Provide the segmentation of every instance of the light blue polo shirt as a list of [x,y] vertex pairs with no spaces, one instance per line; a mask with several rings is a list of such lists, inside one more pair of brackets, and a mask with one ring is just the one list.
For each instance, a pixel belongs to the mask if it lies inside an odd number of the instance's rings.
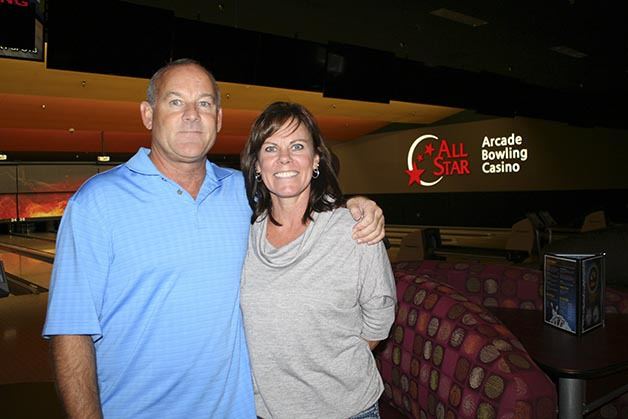
[[242,173],[206,163],[207,174],[196,201],[178,185],[161,174],[148,158],[149,149],[142,149],[126,163],[94,177],[85,183],[69,201],[59,229],[44,335],[77,334],[91,335],[95,343],[101,400],[105,418],[242,418],[255,417],[250,369],[239,303],[239,281],[246,250],[251,212],[246,197]]

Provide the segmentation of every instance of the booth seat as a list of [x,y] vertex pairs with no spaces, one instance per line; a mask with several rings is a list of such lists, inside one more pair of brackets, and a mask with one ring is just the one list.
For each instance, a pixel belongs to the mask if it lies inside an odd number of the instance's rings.
[[[434,260],[423,260],[425,261],[399,262],[393,264],[393,270],[397,278],[407,274],[425,276],[433,280],[448,284],[475,303],[489,307],[515,308],[537,310],[543,310],[543,272],[537,269],[506,264],[473,262],[449,262]],[[605,294],[605,312],[628,314],[628,292],[617,290],[607,286]]]
[[[450,417],[466,417],[470,415],[460,414],[460,403],[453,405],[451,399],[445,398],[438,381],[439,374],[434,372],[437,382],[432,384],[432,371],[436,366],[430,364],[424,354],[416,355],[415,340],[419,346],[429,341],[430,350],[440,344],[445,354],[454,351],[450,342],[442,339],[440,324],[447,324],[446,328],[461,327],[463,331],[468,330],[463,321],[464,315],[473,316],[476,339],[481,342],[472,347],[480,354],[473,359],[479,368],[484,368],[484,379],[490,374],[482,360],[482,352],[485,345],[490,345],[490,339],[509,342],[520,357],[533,365],[524,348],[519,348],[515,337],[484,309],[494,307],[543,310],[543,274],[539,269],[503,264],[472,262],[449,262],[433,260],[419,261],[393,263],[393,270],[397,283],[399,310],[390,341],[380,358],[389,398],[411,416],[423,410],[429,417],[440,402],[445,412],[451,409],[456,415]],[[608,419],[628,417],[628,393],[587,415],[587,419],[601,418]],[[628,292],[605,287],[605,312],[628,314]],[[531,414],[516,417],[543,417],[548,398],[534,394],[531,400],[518,400],[519,412],[524,411]],[[501,400],[487,409],[496,414],[482,417],[510,417],[496,413],[513,408],[501,406]],[[408,391],[421,384],[429,390],[421,392],[423,399],[413,399]],[[500,357],[490,365],[509,365],[508,353],[500,352]],[[464,308],[464,312],[454,319],[448,310],[455,306]],[[540,371],[534,365],[533,382],[534,387],[543,381],[539,377]],[[484,392],[484,398],[471,399],[470,405],[478,407],[477,402],[491,403]],[[416,363],[414,372],[418,366],[420,374],[418,381],[412,374],[412,366]],[[445,385],[461,384],[446,375]],[[527,377],[520,377],[516,382],[527,384],[526,388],[530,387]],[[492,338],[482,331],[495,330],[487,333],[501,333]],[[465,352],[465,358],[468,362],[474,357]],[[435,336],[429,333],[434,327],[438,329]],[[433,328],[424,332],[426,325]],[[454,314],[463,309],[456,307]],[[438,301],[438,311],[433,300]],[[510,399],[506,405],[513,406]],[[407,374],[409,364],[411,375]],[[431,298],[424,302],[428,294]],[[518,374],[522,371],[514,367]],[[464,345],[455,350],[464,349]]]
[[382,402],[388,401],[407,417],[422,418],[552,418],[556,416],[557,398],[555,385],[531,359],[516,337],[484,307],[471,301],[450,286],[428,279],[417,273],[404,272],[397,267],[396,271],[398,303],[397,316],[389,338],[377,354],[377,361],[386,388]]

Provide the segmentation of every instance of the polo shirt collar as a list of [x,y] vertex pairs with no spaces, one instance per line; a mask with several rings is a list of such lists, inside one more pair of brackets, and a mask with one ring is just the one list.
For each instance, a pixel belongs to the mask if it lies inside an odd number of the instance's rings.
[[[147,175],[164,176],[156,167],[149,157],[150,149],[148,148],[141,147],[133,157],[126,162],[126,166],[131,170],[140,174]],[[206,169],[206,175],[204,183],[214,184],[218,183],[233,173],[233,172],[215,165],[206,159],[205,163]]]
[[150,149],[148,148],[141,147],[132,158],[127,161],[125,165],[131,170],[137,173],[147,175],[162,175],[156,167],[149,157]]

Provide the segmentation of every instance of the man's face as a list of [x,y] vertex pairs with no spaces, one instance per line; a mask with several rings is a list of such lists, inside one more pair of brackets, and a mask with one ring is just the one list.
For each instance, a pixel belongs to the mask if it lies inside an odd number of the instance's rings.
[[222,116],[222,110],[216,106],[216,93],[208,76],[202,69],[195,65],[181,65],[168,70],[161,78],[158,84],[154,106],[142,101],[141,108],[142,120],[147,129],[152,130],[152,150],[171,163],[186,163],[204,161],[208,152],[214,144],[217,133],[221,130]]

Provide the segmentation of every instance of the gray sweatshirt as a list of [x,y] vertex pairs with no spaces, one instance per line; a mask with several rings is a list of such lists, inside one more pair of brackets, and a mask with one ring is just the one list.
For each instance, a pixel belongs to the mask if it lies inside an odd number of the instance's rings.
[[266,239],[266,217],[261,217],[252,225],[241,287],[241,302],[254,379],[257,415],[264,418],[346,418],[365,410],[377,401],[383,390],[383,385],[366,340],[385,340],[394,319],[395,299],[395,283],[384,245],[359,245],[350,237],[354,222],[348,210],[341,208],[329,212],[315,213],[305,232],[291,243],[276,249]]

